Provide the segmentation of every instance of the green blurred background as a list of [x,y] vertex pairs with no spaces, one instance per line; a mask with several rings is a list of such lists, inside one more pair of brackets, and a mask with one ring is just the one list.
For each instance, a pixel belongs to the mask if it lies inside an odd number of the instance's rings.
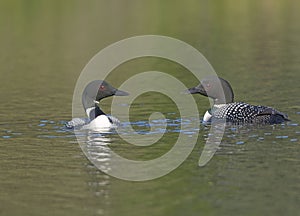
[[[300,102],[299,98],[300,64],[300,2],[292,0],[231,0],[217,1],[195,0],[179,1],[98,0],[50,0],[1,0],[0,5],[0,116],[1,120],[0,183],[0,215],[295,215],[299,214],[299,126]],[[109,177],[99,171],[85,158],[72,134],[63,130],[63,122],[70,119],[73,89],[82,69],[95,54],[107,46],[122,39],[145,34],[165,35],[185,41],[200,51],[208,60],[219,75],[230,81],[234,88],[236,99],[252,103],[273,106],[287,113],[293,121],[291,126],[248,130],[243,134],[235,134],[234,138],[227,136],[219,153],[207,167],[200,169],[196,164],[207,131],[199,131],[199,145],[184,164],[167,176],[153,181],[140,183],[127,182]],[[180,66],[149,59],[129,62],[116,69],[108,79],[112,84],[117,85],[133,74],[152,69],[163,71],[179,76],[190,87],[199,83],[189,75],[185,75]],[[207,99],[195,96],[199,102],[200,116],[208,106]],[[147,97],[148,105],[161,110],[166,109]],[[145,118],[144,113],[136,107],[136,121]],[[109,110],[110,99],[103,103],[104,110]],[[246,145],[236,146],[237,140],[243,140]],[[137,103],[145,102],[141,97]],[[256,137],[262,137],[260,143]]]

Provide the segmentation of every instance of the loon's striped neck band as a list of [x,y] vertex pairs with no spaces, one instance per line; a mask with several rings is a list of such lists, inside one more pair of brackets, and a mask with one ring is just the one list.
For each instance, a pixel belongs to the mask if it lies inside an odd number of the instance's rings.
[[207,110],[203,117],[203,123],[206,123],[211,121],[212,116],[211,109]]

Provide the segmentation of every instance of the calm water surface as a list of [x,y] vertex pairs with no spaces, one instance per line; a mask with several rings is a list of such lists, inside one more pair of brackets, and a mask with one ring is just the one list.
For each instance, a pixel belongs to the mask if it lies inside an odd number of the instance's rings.
[[[299,97],[300,67],[300,4],[294,1],[264,1],[221,2],[205,1],[171,2],[152,1],[148,3],[133,0],[129,3],[113,1],[90,1],[86,3],[79,1],[1,1],[0,6],[0,100],[1,117],[0,144],[0,215],[295,215],[299,214],[300,170],[300,101]],[[128,182],[111,177],[100,171],[87,160],[80,148],[72,131],[65,129],[64,123],[71,118],[71,107],[73,90],[78,76],[85,65],[97,52],[112,43],[131,36],[145,34],[158,34],[178,38],[192,45],[205,55],[219,75],[230,81],[235,92],[236,100],[272,106],[288,114],[292,121],[282,125],[270,126],[227,126],[220,148],[211,161],[201,169],[197,164],[209,131],[209,126],[201,126],[197,132],[198,140],[193,152],[181,166],[166,176],[148,182]],[[172,147],[180,132],[180,120],[179,111],[171,100],[163,95],[148,93],[137,98],[131,106],[131,124],[139,134],[149,131],[148,117],[154,112],[162,112],[168,120],[167,132],[159,142],[149,148],[137,148],[126,143],[116,134],[97,135],[110,147],[127,157],[147,160],[162,155]],[[187,70],[174,63],[152,57],[128,62],[115,69],[108,78],[109,82],[117,86],[134,74],[150,70],[164,71],[178,78],[189,87],[196,85],[197,81]],[[201,116],[210,105],[206,98],[195,95]],[[105,111],[109,112],[111,99],[105,99],[102,104]],[[89,146],[96,156],[100,146]],[[130,123],[124,122],[124,127]],[[107,166],[104,159],[103,166]]]

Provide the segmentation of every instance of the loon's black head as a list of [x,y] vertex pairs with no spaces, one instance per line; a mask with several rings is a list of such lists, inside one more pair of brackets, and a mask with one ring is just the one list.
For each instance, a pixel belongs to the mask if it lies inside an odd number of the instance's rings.
[[233,103],[234,97],[233,91],[229,82],[219,77],[215,76],[209,76],[202,80],[200,84],[198,86],[188,89],[188,93],[194,94],[198,93],[200,94],[211,98],[214,99],[215,104]]
[[127,92],[119,90],[113,87],[108,83],[106,81],[100,80],[96,80],[91,82],[85,87],[85,88],[82,95],[82,102],[85,109],[92,107],[102,99],[108,97],[115,95],[116,96],[125,96],[129,95]]

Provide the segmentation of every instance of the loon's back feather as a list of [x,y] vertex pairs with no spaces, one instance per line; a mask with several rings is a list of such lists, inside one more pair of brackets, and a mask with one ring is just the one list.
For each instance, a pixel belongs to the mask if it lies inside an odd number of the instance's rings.
[[91,121],[90,120],[89,118],[74,118],[70,121],[66,122],[65,126],[69,129],[77,128],[78,127],[82,127],[82,126],[87,124]]
[[285,114],[276,110],[272,107],[251,105],[243,102],[234,102],[234,103],[214,105],[212,110],[214,118],[219,119],[226,119],[227,122],[238,123],[259,123],[276,124],[281,123],[285,121],[289,121],[288,116]]

